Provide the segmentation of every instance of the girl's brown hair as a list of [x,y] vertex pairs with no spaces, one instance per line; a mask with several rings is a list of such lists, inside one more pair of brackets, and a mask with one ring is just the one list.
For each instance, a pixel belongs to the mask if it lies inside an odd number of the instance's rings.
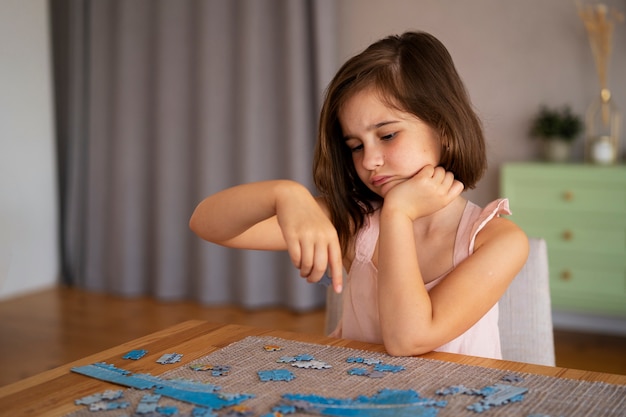
[[422,32],[408,32],[401,35],[390,36],[376,42],[359,54],[351,58],[341,67],[328,87],[320,116],[318,138],[315,149],[313,171],[315,185],[327,202],[333,223],[337,230],[344,256],[352,235],[363,226],[366,215],[374,211],[375,203],[383,199],[373,192],[359,179],[352,161],[352,155],[344,140],[338,116],[340,109],[354,94],[366,88],[374,87],[388,104],[404,111],[411,113],[433,128],[441,140],[441,153],[440,166],[453,173],[456,179],[462,182],[466,188],[474,188],[486,169],[486,153],[481,123],[474,111],[466,90],[449,53],[443,44],[430,34]]

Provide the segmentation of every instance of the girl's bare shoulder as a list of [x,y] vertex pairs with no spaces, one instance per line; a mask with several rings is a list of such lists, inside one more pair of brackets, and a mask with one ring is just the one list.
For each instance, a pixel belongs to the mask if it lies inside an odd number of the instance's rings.
[[475,246],[476,250],[486,245],[491,246],[505,247],[510,249],[512,253],[519,253],[521,257],[527,256],[528,250],[528,238],[525,232],[519,226],[509,219],[504,217],[496,217],[489,221],[480,232],[476,235]]

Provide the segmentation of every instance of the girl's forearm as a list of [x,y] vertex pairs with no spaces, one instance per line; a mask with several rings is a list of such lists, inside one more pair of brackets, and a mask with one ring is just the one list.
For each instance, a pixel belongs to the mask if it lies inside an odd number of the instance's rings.
[[290,180],[273,180],[239,185],[216,193],[204,199],[196,208],[190,220],[190,228],[199,236],[208,241],[216,243],[223,243],[235,238],[254,226],[276,215],[278,200],[291,193],[303,192],[302,189],[309,193],[302,185]]
[[412,222],[409,217],[399,213],[390,213],[385,211],[383,206],[381,217],[378,263],[378,293],[379,311],[383,340],[389,353],[395,355],[411,355],[423,353],[434,349],[428,342],[432,320],[432,307],[430,298],[424,285],[417,257]]

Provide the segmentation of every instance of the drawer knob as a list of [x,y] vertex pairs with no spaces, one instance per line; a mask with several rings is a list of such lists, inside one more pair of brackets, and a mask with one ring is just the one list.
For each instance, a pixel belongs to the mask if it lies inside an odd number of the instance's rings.
[[562,236],[563,240],[568,241],[569,241],[573,240],[573,232],[570,230],[565,230],[562,234]]
[[563,194],[563,199],[566,201],[572,201],[574,198],[574,193],[571,191],[565,191]]
[[561,271],[560,275],[560,279],[563,281],[570,281],[572,277],[572,275],[571,271],[566,269],[566,270]]

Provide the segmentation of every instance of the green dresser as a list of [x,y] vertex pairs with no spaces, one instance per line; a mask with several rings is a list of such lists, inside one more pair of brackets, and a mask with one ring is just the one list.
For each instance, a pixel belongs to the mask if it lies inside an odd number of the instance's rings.
[[550,272],[550,284],[553,307],[558,310],[626,317],[626,165],[606,167],[578,164],[527,163],[509,163],[503,165],[501,172],[500,195],[510,199],[510,206],[513,213],[510,217],[531,237],[542,237],[547,241]]

